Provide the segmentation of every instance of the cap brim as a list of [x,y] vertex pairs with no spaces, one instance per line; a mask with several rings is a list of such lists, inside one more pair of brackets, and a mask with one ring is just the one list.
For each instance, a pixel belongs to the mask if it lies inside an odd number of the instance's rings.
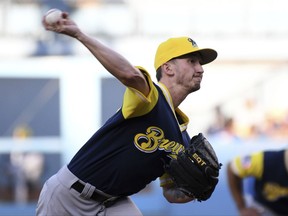
[[201,65],[203,65],[211,62],[215,60],[216,59],[218,54],[217,53],[215,50],[208,48],[202,48],[204,49],[200,49],[196,51],[196,52],[200,53],[201,57],[201,62],[200,60]]

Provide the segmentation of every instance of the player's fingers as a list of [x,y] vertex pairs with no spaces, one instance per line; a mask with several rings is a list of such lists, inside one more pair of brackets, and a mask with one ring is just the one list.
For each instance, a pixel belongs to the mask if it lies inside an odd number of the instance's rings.
[[62,18],[67,19],[68,19],[69,15],[69,13],[67,12],[62,12]]
[[42,20],[42,24],[46,30],[52,30],[53,29],[53,25],[47,23],[45,19],[46,17],[47,16],[43,16]]
[[44,26],[46,30],[60,33],[61,31],[62,33],[62,29],[61,25],[55,25],[57,24],[50,25],[52,24],[45,24],[44,22]]

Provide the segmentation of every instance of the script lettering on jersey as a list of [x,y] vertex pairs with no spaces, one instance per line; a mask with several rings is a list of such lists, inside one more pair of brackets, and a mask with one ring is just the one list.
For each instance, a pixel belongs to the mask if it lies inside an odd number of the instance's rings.
[[184,148],[184,146],[177,142],[166,139],[165,138],[163,130],[157,127],[153,126],[152,126],[148,128],[147,127],[146,133],[141,133],[137,134],[134,138],[134,143],[137,148],[141,151],[147,153],[151,153],[157,150],[157,149],[167,151],[165,152],[169,152],[173,155],[169,155],[175,158],[179,151],[182,151]]
[[288,188],[286,187],[284,187],[275,183],[269,183],[269,182],[265,184],[263,190],[263,194],[266,199],[270,201],[275,201],[281,198],[282,197],[288,197]]

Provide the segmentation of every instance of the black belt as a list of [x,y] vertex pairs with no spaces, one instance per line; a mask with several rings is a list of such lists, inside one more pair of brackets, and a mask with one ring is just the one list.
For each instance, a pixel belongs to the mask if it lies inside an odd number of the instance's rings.
[[[91,199],[96,201],[100,203],[102,203],[107,202],[105,201],[112,199],[100,193],[95,190],[90,198]],[[85,186],[85,185],[78,181],[77,181],[70,187],[72,188],[81,194]]]

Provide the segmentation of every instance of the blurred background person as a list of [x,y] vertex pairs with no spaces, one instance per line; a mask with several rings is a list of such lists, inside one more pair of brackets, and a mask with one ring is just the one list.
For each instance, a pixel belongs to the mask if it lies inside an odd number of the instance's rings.
[[224,130],[227,120],[226,114],[223,111],[220,105],[216,105],[213,109],[213,119],[211,123],[210,123],[208,127],[207,132],[210,135],[214,135],[212,134],[218,133]]
[[[288,148],[276,151],[261,151],[244,156],[237,156],[228,163],[227,170],[227,174],[230,191],[241,216],[254,216],[261,215],[265,216],[288,215]],[[244,190],[244,179],[248,179],[248,177],[251,177],[248,182],[252,185],[249,197]]]
[[[13,186],[13,197],[16,203],[26,203],[29,201],[37,199],[41,188],[41,183],[40,178],[43,171],[44,159],[42,154],[37,152],[26,152],[19,150],[13,150],[10,155],[10,164],[9,166],[10,174]],[[19,141],[24,140],[32,136],[32,130],[28,126],[24,125],[19,125],[14,129],[13,134],[14,139]],[[22,141],[17,144],[22,145]]]

